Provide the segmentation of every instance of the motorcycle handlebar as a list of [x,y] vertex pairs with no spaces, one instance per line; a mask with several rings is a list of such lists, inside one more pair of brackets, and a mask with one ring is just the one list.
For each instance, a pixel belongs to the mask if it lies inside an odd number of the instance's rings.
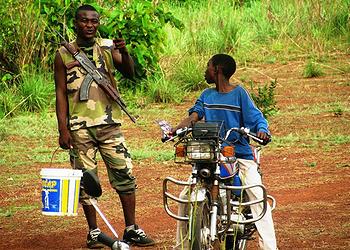
[[[231,133],[233,131],[237,132],[243,136],[247,136],[258,142],[258,143],[262,145],[266,145],[271,141],[271,137],[269,134],[267,139],[262,139],[258,137],[256,133],[252,132],[251,132],[249,128],[242,127],[240,128],[232,128],[227,131],[225,136],[225,140],[227,140],[227,139]],[[172,141],[176,138],[178,137],[182,137],[187,134],[187,133],[192,131],[192,128],[190,127],[186,127],[178,129],[172,134],[172,135],[164,137],[161,139],[163,143],[166,142]]]
[[186,127],[178,129],[172,134],[173,135],[167,136],[162,138],[161,141],[164,143],[169,141],[173,141],[174,139],[178,137],[182,137],[188,133],[188,132],[192,131],[192,128]]
[[242,127],[240,128],[232,128],[229,130],[228,130],[226,134],[225,139],[227,139],[232,131],[238,132],[240,134],[244,136],[247,136],[258,142],[260,144],[265,146],[266,145],[271,141],[271,137],[269,134],[267,139],[262,139],[258,137],[256,133],[252,132],[251,132],[249,128]]

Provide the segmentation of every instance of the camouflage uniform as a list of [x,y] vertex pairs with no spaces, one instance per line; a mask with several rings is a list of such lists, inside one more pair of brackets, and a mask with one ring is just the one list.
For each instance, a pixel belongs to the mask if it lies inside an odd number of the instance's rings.
[[[59,50],[62,59],[67,71],[67,91],[69,107],[69,124],[70,130],[74,130],[105,124],[121,124],[121,111],[119,106],[108,97],[106,95],[102,89],[93,81],[90,87],[89,94],[89,101],[80,101],[79,96],[80,91],[79,90],[87,72],[75,62],[77,62],[71,54],[62,46]],[[95,45],[92,48],[92,58],[98,70],[106,75],[110,75],[108,72],[113,69],[113,61],[111,51],[113,43],[112,40],[106,39],[96,39]],[[76,46],[75,42],[71,43]],[[115,72],[109,72],[112,74]]]
[[[108,175],[111,185],[119,193],[126,194],[135,192],[135,177],[132,176],[132,166],[131,159],[126,146],[125,141],[120,129],[121,121],[121,111],[119,106],[107,96],[101,88],[93,81],[89,90],[89,99],[86,101],[80,101],[79,96],[80,88],[87,72],[78,64],[70,53],[64,47],[60,47],[59,52],[67,71],[67,93],[69,108],[68,124],[73,142],[73,148],[70,152],[70,157],[73,168],[85,170],[91,170],[97,173],[97,167],[96,154],[98,149],[106,165]],[[112,40],[106,39],[96,39],[95,44],[91,47],[83,50],[90,50],[92,53],[85,52],[95,64],[98,70],[106,75],[111,75],[115,72],[108,72],[114,68],[111,51],[113,44]],[[90,205],[88,197],[84,192],[82,187],[80,200],[82,204]],[[71,43],[76,46],[75,42]]]

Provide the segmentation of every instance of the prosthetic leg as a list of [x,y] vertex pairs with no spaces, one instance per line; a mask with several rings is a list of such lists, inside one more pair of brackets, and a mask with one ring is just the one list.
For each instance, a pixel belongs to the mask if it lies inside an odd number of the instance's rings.
[[114,250],[129,250],[130,248],[128,244],[122,241],[118,240],[118,235],[112,226],[108,221],[102,212],[98,207],[96,198],[100,197],[102,194],[102,190],[99,181],[97,177],[93,172],[89,171],[84,171],[82,179],[84,186],[84,191],[89,195],[93,197],[89,199],[91,203],[100,216],[113,234],[117,240],[110,237],[99,230],[95,233],[90,236],[95,240],[97,239],[98,241]]

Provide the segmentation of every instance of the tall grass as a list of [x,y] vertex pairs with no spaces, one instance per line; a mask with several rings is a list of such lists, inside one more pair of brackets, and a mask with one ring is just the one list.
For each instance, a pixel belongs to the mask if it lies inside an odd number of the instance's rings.
[[170,55],[179,55],[185,52],[191,54],[210,54],[224,52],[232,54],[241,61],[262,61],[272,53],[278,53],[281,57],[300,56],[306,56],[311,53],[320,54],[338,50],[349,50],[350,32],[349,12],[350,0],[336,0],[332,1],[326,0],[314,1],[294,0],[247,1],[242,5],[238,5],[235,1],[227,0],[216,1],[212,0],[203,0],[196,4],[183,6],[173,3],[171,9],[179,19],[183,21],[186,27],[184,31],[180,32],[168,27],[169,41],[166,51]]
[[[319,58],[328,53],[343,51],[350,53],[350,19],[349,14],[350,0],[321,0],[317,1],[297,0],[242,1],[222,0],[188,0],[176,1],[164,0],[167,9],[183,22],[185,28],[180,31],[170,26],[165,27],[168,37],[160,65],[163,71],[152,73],[150,78],[140,83],[141,87],[127,94],[127,99],[136,101],[136,106],[143,106],[150,102],[179,102],[188,91],[202,89],[206,87],[203,77],[204,70],[207,60],[215,53],[227,53],[231,55],[241,64],[248,62],[268,62],[285,61],[296,58]],[[0,118],[10,113],[15,114],[20,106],[27,111],[40,110],[52,101],[53,95],[46,95],[53,90],[46,89],[47,78],[40,79],[40,72],[38,79],[25,79],[19,80],[27,66],[34,63],[39,68],[43,67],[40,61],[52,62],[53,55],[48,55],[48,46],[43,39],[44,23],[36,9],[26,1],[13,0],[9,2],[0,0],[4,7],[0,12],[5,17],[0,28],[0,63],[13,66],[6,68],[1,67],[0,77],[9,72],[16,72],[10,83],[18,84],[14,88],[0,84]],[[12,51],[16,51],[17,57],[10,58],[12,63],[5,61],[4,56]],[[50,56],[51,60],[46,59]]]
[[155,102],[170,103],[168,102],[178,103],[182,101],[183,96],[183,92],[179,85],[165,78],[164,75],[159,76],[155,75],[145,81],[147,86],[146,94],[149,99],[154,102]]
[[3,91],[0,91],[0,119],[7,117],[14,116],[22,112],[39,112],[46,111],[53,107],[54,97],[54,86],[51,74],[42,72],[32,68],[27,67],[20,76],[20,82],[21,83],[9,86],[3,83]]
[[19,87],[19,94],[27,100],[23,103],[22,110],[29,111],[29,112],[46,110],[52,106],[54,98],[54,89],[53,78],[51,74],[46,74],[41,72],[34,69],[23,71],[22,76],[22,83]]
[[237,16],[237,12],[233,1],[224,0],[219,4],[215,1],[199,1],[197,4],[192,2],[184,7],[177,5],[171,5],[170,10],[185,24],[185,31],[177,31],[167,26],[167,32],[169,36],[166,52],[171,55],[180,55],[188,53],[193,54],[211,54],[215,52],[222,52],[234,49],[239,41],[241,28],[238,25]]
[[171,81],[171,80],[166,78],[164,74],[159,72],[153,75],[139,83],[134,89],[123,89],[122,91],[123,97],[130,108],[135,110],[145,108],[148,104],[153,103],[179,103],[183,100],[184,92],[183,88],[181,87],[179,83]]
[[20,99],[20,96],[17,95],[17,89],[15,88],[6,88],[0,92],[0,119],[10,115],[14,115],[18,113],[19,109],[17,109],[21,104],[23,100]]
[[0,27],[0,59],[1,65],[0,76],[3,72],[2,71],[11,73],[15,75],[21,73],[24,68],[28,65],[36,63],[42,65],[48,59],[47,49],[46,51],[48,45],[44,43],[44,28],[43,21],[38,10],[34,8],[31,1],[22,1],[18,0],[8,1],[1,0],[0,2],[2,7],[0,13],[2,17],[2,21]]
[[168,77],[178,84],[183,89],[186,91],[195,91],[200,90],[208,86],[203,77],[207,61],[207,59],[202,57],[196,56],[190,57],[184,57],[179,59],[172,65],[172,69],[169,73]]

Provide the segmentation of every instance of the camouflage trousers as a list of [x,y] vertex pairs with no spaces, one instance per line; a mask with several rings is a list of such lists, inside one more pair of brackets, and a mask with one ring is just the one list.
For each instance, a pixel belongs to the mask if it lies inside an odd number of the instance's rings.
[[[130,194],[135,192],[135,178],[132,174],[132,165],[131,158],[129,153],[122,133],[119,125],[105,125],[101,126],[92,127],[71,131],[71,134],[73,147],[70,151],[70,160],[71,164],[74,169],[88,170],[93,171],[97,176],[97,163],[96,156],[98,150],[105,164],[111,186],[120,194]],[[89,201],[89,196],[84,191],[83,185],[81,185],[80,198],[80,203],[84,205],[91,205]]]

